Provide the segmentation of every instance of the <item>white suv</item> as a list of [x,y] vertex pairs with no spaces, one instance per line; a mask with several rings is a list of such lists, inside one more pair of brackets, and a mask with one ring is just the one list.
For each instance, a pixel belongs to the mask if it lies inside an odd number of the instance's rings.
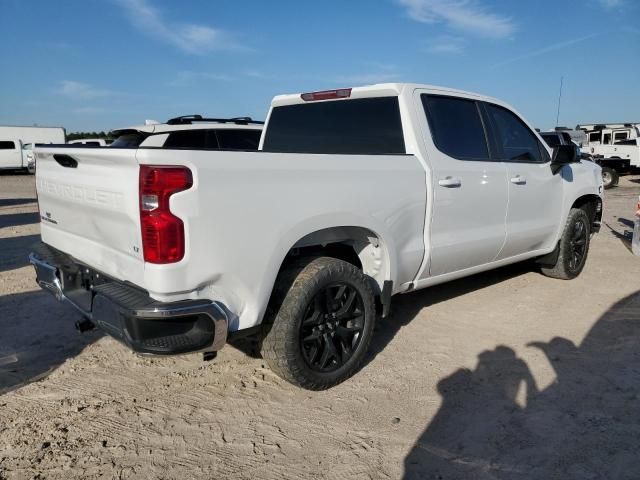
[[220,118],[207,118],[200,115],[188,115],[170,119],[165,123],[150,122],[144,125],[113,130],[111,134],[117,137],[109,147],[114,148],[132,148],[137,147],[146,140],[145,146],[160,147],[175,149],[237,150],[242,151],[250,151],[258,149],[263,126],[263,122],[256,121],[248,117],[238,117],[226,119]]

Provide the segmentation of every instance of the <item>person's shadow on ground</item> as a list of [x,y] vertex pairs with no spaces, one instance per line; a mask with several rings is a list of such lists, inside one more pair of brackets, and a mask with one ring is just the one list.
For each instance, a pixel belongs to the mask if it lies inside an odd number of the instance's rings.
[[640,293],[636,293],[619,302],[600,318],[579,346],[564,338],[555,338],[548,342],[532,342],[528,346],[542,350],[555,370],[557,379],[547,388],[539,392],[528,366],[511,349],[503,346],[481,353],[475,370],[461,369],[439,382],[438,389],[442,397],[442,406],[405,459],[405,479],[640,479]]

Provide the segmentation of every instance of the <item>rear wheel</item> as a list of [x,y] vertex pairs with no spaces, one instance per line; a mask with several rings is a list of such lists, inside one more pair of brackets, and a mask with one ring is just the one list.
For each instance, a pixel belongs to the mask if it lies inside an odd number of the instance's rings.
[[541,267],[542,272],[547,276],[560,279],[572,279],[578,276],[584,267],[589,249],[590,235],[590,218],[584,210],[576,208],[571,208],[563,233],[558,246],[559,251],[556,262],[553,266]]
[[617,172],[613,169],[608,167],[602,167],[602,175],[604,187],[606,189],[612,188],[618,184],[619,180],[619,176]]
[[375,319],[374,295],[367,277],[353,265],[338,259],[323,257],[312,260],[304,266],[286,271],[279,279],[288,291],[276,293],[276,313],[268,332],[263,339],[261,353],[273,371],[286,380],[301,387],[312,390],[320,390],[329,388],[352,376],[362,364],[371,340]]

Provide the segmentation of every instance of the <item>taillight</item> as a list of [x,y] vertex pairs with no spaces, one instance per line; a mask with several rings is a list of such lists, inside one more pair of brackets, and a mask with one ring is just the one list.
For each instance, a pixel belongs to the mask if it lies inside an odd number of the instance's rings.
[[169,205],[169,199],[173,194],[190,188],[193,184],[192,173],[188,168],[179,166],[156,166],[144,165],[140,167],[139,182],[139,200],[143,254],[146,262],[161,264],[178,262],[184,257],[185,249],[185,241],[184,226],[182,220],[171,213]]
[[351,96],[352,88],[346,88],[342,89],[339,89],[322,91],[305,93],[301,93],[301,99],[305,101],[314,101],[334,99],[347,98]]

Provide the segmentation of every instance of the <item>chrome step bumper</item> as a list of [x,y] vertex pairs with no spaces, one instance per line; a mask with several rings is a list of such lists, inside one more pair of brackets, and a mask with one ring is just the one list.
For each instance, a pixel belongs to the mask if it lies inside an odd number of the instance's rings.
[[97,327],[139,353],[162,355],[180,354],[198,351],[217,351],[225,345],[228,331],[228,318],[224,306],[218,302],[207,300],[193,300],[165,303],[154,300],[143,290],[99,274],[100,282],[93,283],[95,272],[79,264],[69,256],[42,243],[36,250],[29,255],[29,260],[36,270],[37,282],[42,288],[55,296],[57,300],[70,304]]

